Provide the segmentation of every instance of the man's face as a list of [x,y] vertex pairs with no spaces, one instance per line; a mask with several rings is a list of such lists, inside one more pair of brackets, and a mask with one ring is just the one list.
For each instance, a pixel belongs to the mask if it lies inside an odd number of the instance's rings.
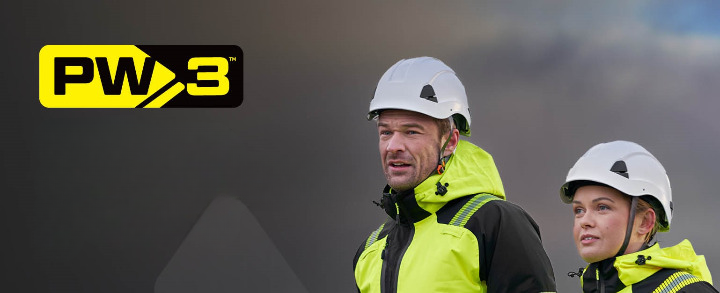
[[440,148],[439,126],[434,118],[415,112],[400,110],[385,110],[379,116],[378,122],[379,146],[383,170],[389,186],[398,191],[413,189],[428,177],[437,166]]

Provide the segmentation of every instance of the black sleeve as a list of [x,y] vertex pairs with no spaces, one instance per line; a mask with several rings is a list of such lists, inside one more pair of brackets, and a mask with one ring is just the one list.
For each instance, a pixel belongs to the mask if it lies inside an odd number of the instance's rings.
[[486,281],[488,292],[555,292],[556,288],[552,266],[542,245],[538,224],[520,207],[507,201],[495,200],[487,203],[474,214],[465,226],[477,236],[480,253],[480,279]]
[[354,257],[353,262],[353,269],[352,274],[353,272],[353,280],[354,280],[356,284],[357,292],[360,293],[360,290],[358,286],[357,285],[357,279],[356,281],[354,276],[355,272],[355,269],[360,256],[364,250],[365,242],[364,240],[360,245]]
[[718,291],[711,285],[707,282],[702,281],[704,282],[699,282],[693,283],[684,287],[677,292],[679,293],[718,293]]
[[353,272],[354,272],[358,261],[360,256],[364,250],[365,242],[367,241],[363,241],[360,245],[354,257],[353,262]]

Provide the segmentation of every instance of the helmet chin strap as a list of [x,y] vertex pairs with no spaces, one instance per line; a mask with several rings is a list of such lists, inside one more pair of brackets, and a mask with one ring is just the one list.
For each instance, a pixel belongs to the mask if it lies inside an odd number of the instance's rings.
[[439,158],[437,168],[431,172],[430,177],[433,173],[437,172],[437,174],[443,174],[445,170],[445,165],[448,160],[449,160],[449,156],[444,157],[443,154],[448,144],[452,137],[453,129],[452,127],[451,127],[448,138],[443,145],[440,150],[439,154]]
[[616,255],[616,257],[624,254],[627,247],[629,243],[631,237],[634,224],[635,216],[635,212],[637,205],[637,197],[633,196],[631,196],[631,204],[628,224],[626,230],[624,241],[620,249]]
[[[436,169],[432,171],[428,177],[432,176],[436,172],[440,175],[444,173],[445,169],[445,165],[448,160],[450,156],[442,156],[449,142],[452,138],[452,127],[448,138],[440,149],[438,163]],[[437,190],[434,194],[442,196],[448,192],[447,188],[449,185],[449,183],[441,184],[439,180],[436,182]]]

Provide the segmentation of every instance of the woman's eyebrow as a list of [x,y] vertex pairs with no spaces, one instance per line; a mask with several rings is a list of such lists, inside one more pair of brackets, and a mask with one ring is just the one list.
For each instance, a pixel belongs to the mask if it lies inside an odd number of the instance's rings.
[[596,202],[603,200],[607,200],[611,202],[615,203],[615,201],[607,197],[600,197],[592,200],[593,203]]
[[[600,197],[592,200],[593,203],[603,200],[607,200],[614,203],[616,202],[610,198],[606,197]],[[574,204],[583,204],[579,201],[575,200],[571,202]]]

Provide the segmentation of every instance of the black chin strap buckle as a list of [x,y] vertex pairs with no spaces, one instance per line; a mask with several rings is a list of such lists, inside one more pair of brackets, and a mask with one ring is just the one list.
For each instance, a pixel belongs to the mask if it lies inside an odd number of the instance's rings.
[[445,169],[445,161],[441,159],[439,164],[438,165],[436,169],[437,173],[437,174],[442,175],[444,173]]

